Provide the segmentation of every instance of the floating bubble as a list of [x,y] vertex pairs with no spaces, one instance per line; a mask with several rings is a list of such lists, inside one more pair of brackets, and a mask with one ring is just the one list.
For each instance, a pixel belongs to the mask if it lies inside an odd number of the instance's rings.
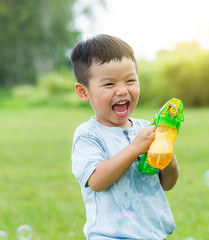
[[2,231],[0,231],[0,240],[7,240],[7,236],[6,232]]
[[209,188],[209,170],[208,170],[203,174],[205,175],[203,175],[206,186],[208,186]]
[[197,240],[195,238],[191,237],[187,237],[182,240]]
[[19,227],[17,231],[17,235],[19,240],[30,240],[32,237],[33,232],[31,227],[27,225],[23,225]]
[[126,227],[132,230],[133,231],[137,231],[138,228],[139,230],[139,224],[138,226],[137,218],[135,213],[129,210],[125,210],[121,212],[120,212],[118,216],[118,224],[122,229],[122,227]]

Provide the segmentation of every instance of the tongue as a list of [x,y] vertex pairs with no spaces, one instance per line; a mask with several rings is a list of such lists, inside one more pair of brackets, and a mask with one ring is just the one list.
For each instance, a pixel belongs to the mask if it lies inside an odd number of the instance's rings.
[[119,105],[120,104],[116,104],[114,105],[113,106],[113,110],[119,112],[124,112],[127,108],[127,104]]

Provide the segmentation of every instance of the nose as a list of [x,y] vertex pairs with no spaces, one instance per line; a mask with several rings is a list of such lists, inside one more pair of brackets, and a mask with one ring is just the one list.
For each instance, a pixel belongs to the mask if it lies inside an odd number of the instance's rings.
[[121,85],[119,86],[118,86],[116,91],[116,95],[121,96],[123,96],[127,94],[128,92],[128,90],[126,86],[125,85]]

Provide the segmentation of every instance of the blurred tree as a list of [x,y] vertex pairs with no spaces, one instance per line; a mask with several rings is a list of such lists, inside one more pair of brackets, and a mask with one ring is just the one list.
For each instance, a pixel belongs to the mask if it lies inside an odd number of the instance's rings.
[[174,51],[163,50],[159,51],[154,61],[150,62],[143,61],[139,62],[139,71],[141,88],[143,89],[140,99],[142,104],[157,105],[161,106],[166,101],[173,97],[180,98],[184,102],[185,106],[197,107],[204,106],[209,106],[209,96],[208,92],[209,86],[209,51],[202,49],[197,42],[191,42],[187,43],[178,43]]
[[188,43],[181,43],[177,44],[175,51],[166,54],[166,58],[163,59],[161,54],[158,55],[158,62],[161,58],[161,66],[163,71],[161,76],[167,84],[167,89],[169,89],[169,93],[173,95],[182,99],[186,106],[193,106],[197,107],[202,106],[209,106],[209,96],[208,92],[209,86],[209,51],[203,50],[198,43],[193,41]]
[[[58,68],[67,62],[64,56],[65,51],[76,43],[81,34],[76,28],[74,22],[76,15],[75,8],[76,0],[43,0],[0,0],[0,27],[1,31],[0,38],[0,88],[5,87],[11,87],[20,84],[26,83],[35,84],[38,74],[47,72],[53,69]],[[84,15],[87,8],[83,9]],[[101,2],[103,0],[96,0],[97,2]]]

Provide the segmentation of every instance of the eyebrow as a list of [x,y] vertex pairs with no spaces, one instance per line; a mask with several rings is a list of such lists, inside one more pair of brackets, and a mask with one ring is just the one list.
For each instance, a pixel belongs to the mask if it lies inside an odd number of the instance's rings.
[[[114,80],[116,78],[109,76],[105,76],[101,78],[100,81],[101,82],[110,80]],[[127,78],[132,76],[136,77],[135,76],[137,77],[138,76],[136,72],[132,72],[127,74],[123,77]]]
[[114,80],[116,78],[106,76],[104,78],[103,76],[100,80],[100,82],[111,80]]
[[134,75],[134,76],[138,76],[137,72],[133,72],[126,74],[125,77],[130,77]]

